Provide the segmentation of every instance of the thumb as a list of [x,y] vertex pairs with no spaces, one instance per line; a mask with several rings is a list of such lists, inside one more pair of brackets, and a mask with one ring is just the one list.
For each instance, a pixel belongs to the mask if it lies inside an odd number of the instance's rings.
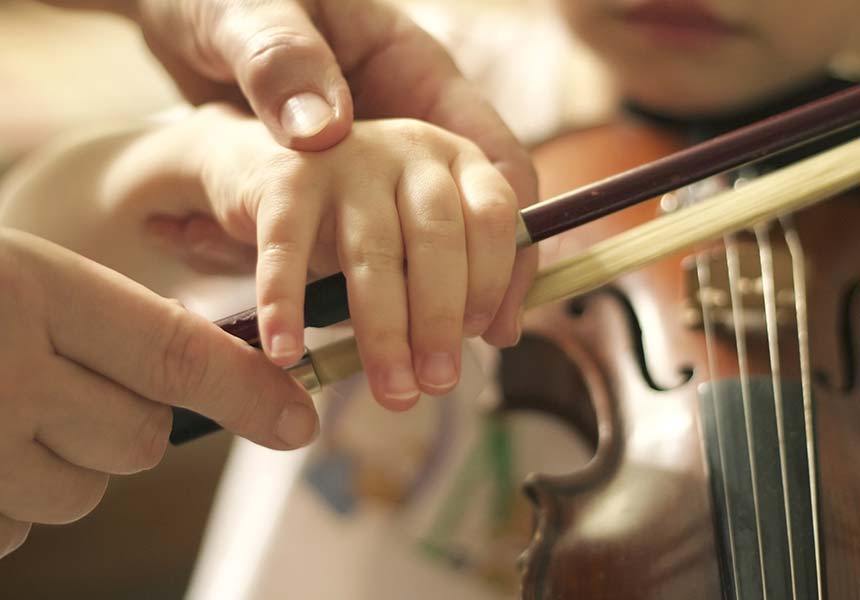
[[115,272],[49,242],[19,232],[3,233],[8,247],[25,249],[15,255],[22,271],[34,274],[40,285],[46,330],[53,352],[151,401],[186,408],[210,418],[230,430],[257,443],[280,449],[296,447],[309,443],[318,425],[316,412],[309,396],[295,380],[267,360],[263,354],[199,316],[189,312]]
[[303,6],[296,0],[261,0],[250,2],[140,0],[135,18],[139,22],[147,42],[181,89],[196,103],[233,97],[225,89],[225,84],[237,84],[254,112],[280,144],[298,150],[323,150],[337,144],[349,133],[353,118],[353,104],[349,89],[334,54]]
[[[330,47],[302,6],[294,0],[263,2],[212,2],[208,0],[196,0],[190,4],[199,4],[208,10],[185,11],[189,37],[204,41],[206,50],[198,50],[196,60],[205,62],[198,69],[204,73],[221,72],[223,78],[236,81],[256,114],[279,143],[297,150],[323,150],[338,143],[349,133],[353,117],[353,105],[348,85]],[[175,36],[176,31],[164,33]]]

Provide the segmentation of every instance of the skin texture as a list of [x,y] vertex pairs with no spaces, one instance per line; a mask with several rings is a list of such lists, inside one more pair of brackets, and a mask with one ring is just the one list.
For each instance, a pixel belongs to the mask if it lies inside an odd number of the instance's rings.
[[204,320],[113,271],[37,237],[17,231],[0,229],[0,325],[5,339],[0,348],[0,498],[0,557],[18,547],[25,540],[31,523],[68,523],[90,512],[101,499],[110,474],[128,474],[155,467],[165,451],[171,423],[170,405],[183,406],[207,415],[241,435],[272,448],[285,449],[305,444],[314,434],[317,422],[311,401],[298,385],[261,355]]
[[[396,182],[397,160],[391,153],[381,158],[378,205],[343,204],[343,211],[325,222],[320,213],[332,209],[332,198],[368,181],[342,180],[315,204],[272,200],[275,188],[290,189],[283,177],[260,182],[269,195],[241,193],[249,211],[243,220],[222,203],[217,206],[227,220],[189,216],[186,203],[200,198],[201,185],[175,188],[188,182],[187,173],[166,167],[167,178],[148,181],[174,202],[150,227],[182,260],[201,268],[239,270],[258,254],[248,245],[259,231],[260,320],[268,357],[278,364],[290,361],[301,342],[297,295],[313,240],[293,224],[282,231],[274,227],[288,214],[313,229],[315,218],[338,241],[339,262],[351,271],[350,292],[359,304],[375,301],[383,288],[396,294],[389,322],[376,324],[355,314],[365,360],[374,372],[399,367],[400,376],[374,384],[376,392],[389,402],[392,381],[399,390],[391,407],[407,408],[415,385],[412,364],[424,373],[421,389],[438,393],[454,385],[460,357],[453,340],[478,331],[492,344],[513,344],[520,332],[520,306],[538,265],[535,249],[514,255],[506,244],[512,202],[524,207],[536,201],[536,178],[527,154],[474,86],[465,81],[440,45],[393,8],[370,0],[127,0],[49,0],[56,6],[114,11],[138,22],[150,47],[192,103],[224,99],[257,115],[273,140],[288,148],[321,152],[351,138],[353,118],[407,117],[423,119],[473,140],[508,182],[501,181],[475,146],[437,130],[404,127],[394,147],[422,147],[426,172],[415,165]],[[275,367],[214,328],[110,271],[34,238],[3,231],[0,244],[0,276],[8,309],[0,327],[15,334],[0,349],[0,357],[18,366],[0,385],[0,557],[22,543],[32,522],[66,522],[84,515],[99,501],[110,472],[132,472],[157,463],[169,428],[168,411],[154,403],[175,404],[200,396],[193,408],[252,440],[278,448],[301,446],[312,438],[317,418],[303,390]],[[52,332],[78,332],[90,353],[66,355],[52,343],[45,311],[31,316],[30,330],[13,329],[14,321],[52,303],[63,297],[62,311],[53,312]],[[40,188],[42,195],[30,196],[35,206],[76,191],[52,181],[23,182],[22,190]],[[142,358],[144,373],[165,387],[139,386],[132,374],[115,372],[125,355]],[[403,281],[395,247],[402,234],[406,256],[428,270]],[[445,368],[425,369],[426,357],[451,354],[455,377],[445,382]],[[274,156],[281,149],[269,141],[270,170],[287,172],[300,161]],[[145,303],[152,309],[138,332],[119,329]],[[121,263],[114,253],[93,246],[93,239],[80,241],[90,257]],[[72,445],[76,435],[84,459],[64,454],[59,440]],[[159,412],[135,433],[117,423],[140,424],[142,412]],[[367,340],[391,323],[397,335],[371,343]],[[40,437],[42,421],[54,423],[56,440]],[[69,215],[68,226],[99,210],[90,203],[79,215]],[[41,332],[41,345],[19,346],[16,340]],[[29,272],[19,269],[18,260],[32,256],[40,257]],[[80,163],[78,175],[112,160]],[[201,378],[185,382],[184,366],[195,367]],[[14,373],[38,371],[46,375],[27,382]],[[97,420],[113,402],[110,428]],[[99,173],[83,188],[101,192]],[[53,239],[68,240],[75,235],[62,226]],[[6,207],[5,224],[21,226]],[[139,216],[139,207],[127,207],[126,220]],[[452,296],[432,278],[454,285]],[[417,320],[405,340],[407,318]],[[93,296],[70,294],[70,290],[91,290]],[[320,167],[290,173],[300,178]],[[492,258],[487,249],[499,249],[501,259]],[[37,232],[43,225],[24,215]],[[201,201],[199,211],[211,213],[210,205]],[[384,248],[371,246],[379,234]],[[498,276],[487,271],[499,261]],[[22,294],[5,294],[6,289],[23,289]],[[284,268],[293,259],[300,267]]]
[[216,120],[208,130],[224,132],[225,140],[206,159],[202,170],[204,184],[216,219],[233,238],[256,242],[259,254],[256,273],[258,306],[263,340],[272,340],[272,330],[289,332],[294,339],[290,353],[266,349],[281,365],[295,361],[302,353],[302,301],[308,263],[315,274],[342,270],[347,279],[352,319],[365,368],[378,401],[392,409],[411,407],[421,390],[432,395],[448,392],[458,382],[460,340],[466,335],[481,335],[494,320],[504,297],[514,264],[517,203],[513,190],[476,145],[433,126],[412,119],[357,122],[349,136],[334,149],[312,155],[289,152],[274,144],[256,121],[216,108],[217,113],[201,117]]
[[[347,278],[352,320],[364,364],[377,400],[389,409],[402,410],[415,403],[420,391],[435,395],[448,392],[458,381],[462,334],[479,335],[486,331],[501,306],[514,267],[517,202],[512,188],[475,144],[429,124],[409,119],[357,122],[344,142],[324,152],[295,152],[276,144],[261,123],[224,103],[201,108],[188,119],[170,127],[100,135],[69,143],[14,180],[0,216],[1,221],[48,237],[163,290],[165,283],[146,278],[146,264],[166,270],[164,256],[133,256],[134,248],[150,246],[155,237],[175,260],[203,270],[222,271],[256,265],[258,309],[264,343],[271,344],[273,328],[293,335],[292,345],[266,349],[279,365],[295,363],[303,351],[302,302],[307,279],[343,270]],[[189,231],[202,231],[201,239],[219,239],[217,249],[210,246],[211,264],[200,264],[183,252]],[[47,216],[63,210],[77,216],[83,226],[55,228]],[[67,192],[61,206],[46,205],[44,188],[61,185]],[[216,258],[228,257],[219,270]]]
[[[805,7],[792,0],[703,0],[698,3],[730,29],[728,34],[707,39],[669,39],[665,32],[649,30],[626,19],[627,12],[644,3],[639,0],[557,0],[572,29],[604,59],[615,75],[623,95],[653,109],[681,116],[703,116],[729,113],[761,101],[820,75],[835,56],[849,49],[860,30],[860,4],[853,0],[825,0]],[[676,5],[690,5],[686,0],[677,0]]]
[[[138,21],[150,47],[192,103],[224,99],[238,106],[249,106],[280,144],[294,149],[319,151],[340,143],[350,132],[354,118],[417,118],[472,140],[511,184],[521,208],[537,201],[536,177],[528,155],[476,87],[464,79],[442,46],[393,6],[373,0],[146,0],[112,4],[97,0],[52,0],[53,4],[69,7],[109,8]],[[509,345],[519,337],[521,305],[537,267],[537,249],[519,251],[506,294],[483,336],[493,345]],[[324,100],[331,109],[328,121],[301,134],[284,119],[284,108],[295,97],[307,98],[307,93]],[[189,222],[197,231],[181,235],[179,239],[193,238],[198,244],[184,249],[185,254],[198,254],[206,261],[205,245],[225,246],[216,229]],[[268,336],[264,344],[271,357],[272,337],[295,338],[297,332],[280,329],[279,324],[292,318],[276,310],[260,314],[261,323]],[[202,245],[199,239],[208,231],[215,236]]]

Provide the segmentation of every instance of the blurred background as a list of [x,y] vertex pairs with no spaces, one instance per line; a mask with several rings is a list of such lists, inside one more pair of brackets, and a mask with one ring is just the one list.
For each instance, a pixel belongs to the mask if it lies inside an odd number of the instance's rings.
[[[135,27],[118,18],[97,13],[63,11],[28,0],[0,0],[0,135],[0,172],[8,168],[16,159],[62,131],[92,123],[144,117],[176,105],[182,99],[157,62],[150,57]],[[599,67],[584,49],[569,40],[563,26],[554,20],[544,0],[393,0],[448,46],[463,70],[483,85],[506,119],[526,141],[544,138],[563,122],[589,122],[606,113],[606,84]]]
[[[171,449],[158,469],[133,477],[114,477],[103,502],[91,515],[74,524],[58,527],[35,526],[25,546],[0,562],[0,595],[4,598],[181,598],[188,585],[221,472],[233,440],[222,432],[179,449]],[[100,122],[144,119],[182,103],[174,87],[148,53],[136,29],[120,19],[95,13],[67,12],[26,0],[0,0],[0,177],[22,157],[64,132]],[[420,23],[447,45],[464,71],[479,82],[524,142],[531,143],[561,129],[595,121],[608,111],[608,89],[597,64],[572,41],[537,0],[401,1]],[[575,94],[573,83],[590,92]]]
[[[132,477],[114,477],[100,506],[87,519],[62,527],[34,527],[26,545],[0,562],[0,598],[180,598],[188,582],[218,478],[230,445],[230,437],[222,433],[167,455],[160,468]],[[119,19],[98,14],[65,12],[25,0],[0,0],[0,176],[22,157],[64,131],[107,120],[137,119],[175,104],[180,100],[171,82],[162,74],[160,66],[150,58],[135,28]]]
[[[76,523],[59,527],[35,526],[26,545],[0,562],[0,598],[174,599],[185,596],[202,546],[206,548],[195,582],[196,598],[233,597],[228,591],[207,589],[205,579],[244,558],[249,570],[255,567],[245,548],[267,547],[258,536],[302,532],[302,515],[279,515],[277,507],[269,509],[283,521],[256,523],[269,531],[247,530],[242,548],[236,544],[244,524],[237,516],[270,493],[273,501],[286,505],[277,478],[294,477],[301,459],[267,456],[233,440],[221,432],[183,447],[170,449],[159,468],[131,477],[113,477],[103,503],[90,515]],[[67,12],[26,0],[0,0],[0,179],[17,161],[65,132],[105,122],[144,120],[182,104],[181,98],[156,61],[151,58],[136,28],[121,19],[95,13]],[[525,144],[534,144],[562,130],[596,123],[612,112],[612,90],[599,65],[552,16],[549,0],[396,0],[451,51],[462,70],[479,85]],[[260,567],[261,572],[278,575],[288,550],[273,543],[269,567]],[[225,484],[219,496],[218,484],[231,453],[232,487]],[[275,591],[262,575],[255,588],[266,599]],[[204,537],[216,496],[219,504],[208,538]],[[366,555],[366,562],[379,557],[356,545],[356,553]],[[302,556],[306,538],[289,547]],[[334,528],[330,534],[338,545],[348,545]],[[328,570],[329,554],[313,565]],[[363,567],[337,564],[341,572]],[[307,578],[326,575],[308,570]],[[859,70],[856,61],[844,68]],[[305,536],[320,535],[316,528]]]

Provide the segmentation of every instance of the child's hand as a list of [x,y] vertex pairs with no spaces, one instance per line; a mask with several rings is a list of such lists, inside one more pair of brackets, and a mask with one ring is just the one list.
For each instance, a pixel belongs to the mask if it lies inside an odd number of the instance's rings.
[[[320,275],[342,270],[347,278],[351,314],[364,365],[376,398],[391,409],[412,406],[421,391],[436,395],[449,391],[458,381],[462,336],[485,334],[499,345],[515,343],[520,333],[516,307],[496,317],[509,286],[514,262],[518,204],[511,187],[474,144],[430,125],[408,119],[357,123],[350,137],[333,149],[320,153],[297,153],[278,146],[260,123],[225,108],[212,107],[196,117],[207,133],[201,178],[216,218],[232,237],[258,246],[257,279],[258,316],[264,349],[276,364],[287,365],[299,359],[303,351],[303,296],[308,272]],[[517,288],[521,297],[528,285],[528,274]]]

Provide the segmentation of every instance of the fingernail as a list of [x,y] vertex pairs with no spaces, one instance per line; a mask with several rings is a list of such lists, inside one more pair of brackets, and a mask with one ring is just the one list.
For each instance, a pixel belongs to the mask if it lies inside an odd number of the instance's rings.
[[481,335],[487,328],[492,319],[492,315],[485,313],[468,315],[464,318],[464,335],[467,337],[473,337]]
[[270,353],[273,360],[279,363],[289,361],[296,362],[300,357],[304,350],[296,337],[289,333],[283,332],[273,335],[270,345]]
[[419,380],[423,387],[441,391],[446,391],[454,386],[457,382],[457,375],[454,360],[452,355],[447,353],[438,352],[429,354],[421,359],[419,367]]
[[420,393],[411,368],[404,366],[393,366],[389,370],[386,376],[383,388],[383,392],[385,397],[396,402],[406,402],[415,399]]
[[299,403],[291,403],[284,408],[276,426],[276,433],[279,438],[292,449],[298,448],[307,445],[315,439],[319,428],[319,423],[315,410],[307,405]]
[[289,135],[302,138],[310,137],[320,132],[334,117],[334,110],[330,104],[320,96],[314,93],[306,92],[289,98],[283,106],[281,114],[281,125]]

